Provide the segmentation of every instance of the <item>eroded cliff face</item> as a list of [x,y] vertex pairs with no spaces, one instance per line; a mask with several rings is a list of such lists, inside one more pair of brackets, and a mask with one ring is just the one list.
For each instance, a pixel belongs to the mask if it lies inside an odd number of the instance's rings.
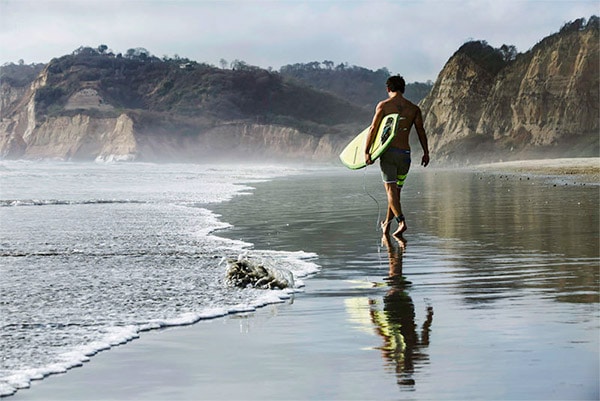
[[2,112],[0,124],[0,158],[8,158],[15,159],[24,157],[27,147],[27,143],[25,139],[31,136],[36,126],[35,109],[35,102],[34,97],[36,90],[45,85],[47,75],[45,69],[31,84],[28,88],[15,88],[3,83],[0,94],[2,97]]
[[135,160],[150,161],[211,161],[215,160],[236,161],[269,159],[288,160],[308,159],[313,160],[327,160],[340,149],[344,141],[333,135],[318,137],[305,134],[296,129],[279,125],[240,123],[224,123],[209,128],[201,127],[193,134],[178,132],[176,125],[166,129],[147,129],[146,124],[136,124],[136,118],[132,118],[126,112],[114,117],[94,117],[83,111],[92,109],[105,111],[113,108],[99,99],[96,92],[87,90],[87,94],[78,93],[68,104],[71,110],[80,110],[72,115],[45,118],[42,122],[36,119],[34,95],[30,95],[22,108],[10,118],[5,118],[0,124],[0,157],[7,159],[22,158],[36,160],[45,159],[62,160],[131,161]]
[[231,124],[217,127],[206,132],[201,139],[207,148],[218,154],[230,154],[241,155],[253,152],[257,152],[263,155],[267,152],[280,156],[287,155],[291,158],[297,158],[314,153],[318,143],[318,139],[301,133],[297,130],[292,128],[269,125],[251,124]]
[[133,122],[125,113],[116,118],[93,118],[87,115],[79,114],[72,117],[59,117],[50,119],[39,126],[32,135],[25,139],[27,146],[23,158],[38,159],[52,158],[64,160],[88,160],[101,159],[134,160],[136,156],[136,142],[133,129]]
[[304,134],[295,129],[283,126],[240,123],[230,123],[217,126],[193,136],[174,133],[167,135],[157,135],[137,130],[133,119],[124,113],[115,118],[101,118],[80,114],[50,118],[27,131],[27,135],[20,135],[4,126],[0,128],[13,132],[0,137],[0,151],[3,158],[71,160],[122,161],[204,161],[223,160],[232,162],[264,159],[291,160],[307,159],[312,160],[327,160],[340,149],[343,143],[337,136],[327,135],[319,138]]
[[15,104],[19,103],[23,98],[26,94],[28,89],[27,87],[15,87],[10,85],[3,82],[0,85],[0,108],[3,117],[7,112],[7,111],[13,108]]
[[438,160],[459,163],[484,160],[494,161],[529,157],[559,157],[598,156],[600,87],[599,76],[599,38],[597,29],[587,29],[557,34],[543,41],[527,53],[519,56],[496,74],[482,67],[467,55],[458,52],[449,60],[440,74],[430,95],[421,102],[433,156]]
[[[0,157],[8,159],[24,158],[29,159],[83,160],[106,159],[133,160],[136,156],[136,143],[132,120],[124,113],[115,117],[96,118],[84,113],[76,113],[71,116],[46,117],[42,120],[36,114],[35,92],[45,86],[47,78],[47,70],[44,70],[26,91],[22,91],[19,97],[15,96],[4,100],[3,103],[8,111],[8,116],[3,116],[0,126]],[[105,110],[108,106],[99,101],[97,105],[93,103],[84,105],[79,110],[88,110],[92,109]],[[74,97],[75,103],[69,101],[69,105],[82,106],[76,102],[82,99],[88,104],[90,96],[83,96],[78,92]]]
[[449,60],[440,74],[431,92],[421,103],[422,110],[425,116],[425,125],[431,151],[438,154],[446,148],[450,143],[463,140],[475,133],[483,112],[487,98],[494,83],[494,77],[474,62],[467,55],[457,54]]

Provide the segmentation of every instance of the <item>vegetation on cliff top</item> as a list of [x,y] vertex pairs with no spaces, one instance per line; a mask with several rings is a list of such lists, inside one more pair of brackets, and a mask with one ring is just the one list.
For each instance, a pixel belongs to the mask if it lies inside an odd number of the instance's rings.
[[4,65],[0,68],[0,84],[7,84],[16,87],[23,87],[29,85],[39,74],[45,66],[45,64],[37,64],[25,65],[22,59],[18,64],[8,63]]
[[[346,63],[342,63],[334,67],[334,62],[326,60],[322,62],[301,63],[283,66],[280,70],[281,76],[296,81],[314,88],[336,94],[358,105],[372,110],[379,101],[385,97],[385,81],[392,75],[387,68],[382,68],[375,71],[356,66],[350,66]],[[425,83],[414,82],[406,85],[405,97],[416,104],[430,92],[433,83],[430,81]]]
[[588,19],[582,18],[564,24],[560,31],[543,39],[534,46],[529,52],[523,53],[519,53],[515,46],[503,44],[500,48],[495,48],[491,46],[484,40],[472,40],[465,43],[455,52],[454,56],[458,54],[462,54],[467,56],[477,64],[492,75],[495,75],[505,67],[520,58],[527,57],[533,52],[541,48],[550,46],[561,38],[571,33],[582,31],[593,30],[598,31],[600,28],[600,20],[597,16],[593,16]]

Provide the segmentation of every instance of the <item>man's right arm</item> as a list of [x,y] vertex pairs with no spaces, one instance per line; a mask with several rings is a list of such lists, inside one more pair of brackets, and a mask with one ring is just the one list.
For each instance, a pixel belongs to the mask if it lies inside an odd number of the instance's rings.
[[371,145],[376,135],[377,130],[383,117],[383,102],[380,102],[377,106],[375,112],[372,122],[371,126],[369,128],[369,133],[368,133],[365,145],[365,157],[367,165],[374,164],[370,157],[370,151]]

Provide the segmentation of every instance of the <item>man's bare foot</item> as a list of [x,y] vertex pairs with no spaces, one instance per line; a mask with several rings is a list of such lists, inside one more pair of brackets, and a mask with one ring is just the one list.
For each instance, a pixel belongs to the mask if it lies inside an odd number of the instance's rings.
[[405,220],[403,219],[399,221],[397,230],[392,234],[396,239],[402,238],[402,234],[407,230],[407,226]]

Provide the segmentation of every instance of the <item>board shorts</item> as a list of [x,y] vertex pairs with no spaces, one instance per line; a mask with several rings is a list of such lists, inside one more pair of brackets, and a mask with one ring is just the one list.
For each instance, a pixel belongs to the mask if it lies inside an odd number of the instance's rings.
[[408,150],[391,147],[380,156],[380,165],[383,183],[396,183],[398,187],[402,187],[409,171],[411,162],[410,154],[410,150]]

